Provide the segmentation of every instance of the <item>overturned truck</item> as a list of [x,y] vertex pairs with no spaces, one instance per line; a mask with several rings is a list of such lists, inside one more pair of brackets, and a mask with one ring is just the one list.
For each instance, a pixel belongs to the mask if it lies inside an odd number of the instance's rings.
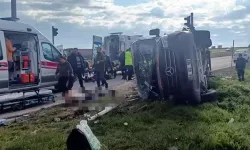
[[172,96],[176,102],[187,102],[193,104],[197,104],[203,101],[214,100],[216,97],[216,92],[209,87],[208,78],[211,72],[211,61],[209,48],[212,44],[209,31],[200,30],[196,31],[180,31],[172,33],[167,36],[159,37],[160,29],[150,30],[150,35],[156,35],[156,37],[136,41],[132,46],[133,56],[134,70],[137,82],[138,90],[142,99],[151,99],[155,98],[160,99],[168,99]]

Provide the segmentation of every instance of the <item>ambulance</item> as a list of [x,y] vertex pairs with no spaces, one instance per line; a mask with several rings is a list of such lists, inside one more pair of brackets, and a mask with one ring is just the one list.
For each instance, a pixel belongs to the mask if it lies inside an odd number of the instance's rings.
[[[8,93],[21,92],[44,88],[47,87],[53,87],[57,83],[57,79],[55,77],[55,72],[60,59],[62,55],[56,47],[39,31],[33,27],[27,24],[19,22],[0,19],[0,94]],[[13,71],[10,73],[7,59],[6,44],[7,39],[11,40],[13,45],[16,49],[13,53],[13,59],[14,63],[13,67]]]

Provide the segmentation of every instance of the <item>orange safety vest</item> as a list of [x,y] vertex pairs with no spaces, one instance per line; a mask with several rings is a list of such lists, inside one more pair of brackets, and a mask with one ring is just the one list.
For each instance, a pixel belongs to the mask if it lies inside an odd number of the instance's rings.
[[14,48],[11,40],[6,40],[6,46],[7,60],[9,61],[13,61],[13,52],[17,49]]

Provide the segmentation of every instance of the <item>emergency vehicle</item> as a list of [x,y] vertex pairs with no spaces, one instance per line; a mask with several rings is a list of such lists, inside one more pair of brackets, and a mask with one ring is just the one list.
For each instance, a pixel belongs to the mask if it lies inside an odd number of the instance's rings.
[[134,42],[138,40],[143,38],[142,35],[132,35],[134,36],[123,35],[122,32],[119,32],[115,33],[111,33],[111,35],[104,37],[104,48],[106,52],[110,57],[111,61],[116,61],[120,58],[119,57],[120,52],[124,51],[131,47]]
[[[27,24],[19,22],[14,21],[0,20],[0,94],[7,93],[20,92],[54,86],[57,83],[57,79],[55,77],[55,72],[61,56],[62,55],[52,43],[39,31],[33,27]],[[6,38],[11,40],[13,45],[17,50],[13,53],[14,69],[14,76],[13,80],[10,80],[8,68],[8,65],[6,49]]]

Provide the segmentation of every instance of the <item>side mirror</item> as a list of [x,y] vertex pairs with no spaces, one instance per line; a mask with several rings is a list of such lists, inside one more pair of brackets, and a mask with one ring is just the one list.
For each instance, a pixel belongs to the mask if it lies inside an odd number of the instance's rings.
[[196,45],[201,47],[203,48],[207,48],[212,46],[212,42],[210,38],[210,31],[204,30],[197,30],[192,33],[194,33],[194,37]]
[[160,29],[156,28],[158,29],[153,29],[149,31],[149,35],[156,35],[154,36],[159,37],[160,33]]

